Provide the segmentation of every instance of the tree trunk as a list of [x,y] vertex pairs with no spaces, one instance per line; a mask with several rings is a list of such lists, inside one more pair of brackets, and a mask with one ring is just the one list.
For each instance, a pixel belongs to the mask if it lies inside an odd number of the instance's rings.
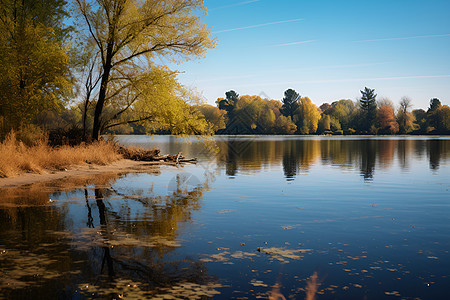
[[100,89],[97,103],[95,109],[93,126],[93,130],[92,139],[94,140],[98,140],[101,133],[101,116],[104,104],[106,97],[107,87],[110,73],[112,66],[113,47],[113,43],[108,43],[106,56],[105,63],[103,67],[103,72]]
[[111,68],[105,66],[100,89],[97,103],[95,109],[93,127],[92,139],[94,140],[98,140],[101,133],[100,131],[101,127],[101,116],[106,96],[107,84],[108,84],[109,76]]
[[87,124],[86,126],[87,120],[87,110],[89,102],[90,94],[90,92],[87,97],[86,95],[85,105],[84,103],[83,120],[83,126],[82,141],[86,142],[87,140]]

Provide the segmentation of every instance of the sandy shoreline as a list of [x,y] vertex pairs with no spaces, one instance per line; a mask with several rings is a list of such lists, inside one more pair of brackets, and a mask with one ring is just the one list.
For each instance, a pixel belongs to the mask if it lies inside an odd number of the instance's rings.
[[21,174],[15,177],[5,178],[0,178],[0,188],[6,188],[15,187],[37,183],[62,179],[73,177],[77,177],[88,176],[106,173],[114,173],[119,174],[123,173],[144,172],[152,172],[159,170],[160,166],[171,165],[175,165],[174,163],[158,162],[137,161],[122,159],[107,165],[89,165],[89,164],[73,166],[69,169],[65,171],[48,171],[42,174],[26,173]]

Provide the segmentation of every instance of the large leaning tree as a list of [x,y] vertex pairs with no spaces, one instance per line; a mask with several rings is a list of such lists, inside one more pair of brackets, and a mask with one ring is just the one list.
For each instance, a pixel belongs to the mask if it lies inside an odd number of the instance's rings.
[[92,138],[98,139],[103,130],[118,125],[140,122],[160,122],[179,133],[192,133],[192,128],[205,126],[194,122],[201,122],[200,114],[187,105],[183,98],[190,94],[176,81],[176,73],[160,62],[165,60],[178,63],[184,60],[203,55],[207,49],[214,47],[215,41],[210,39],[210,31],[203,22],[203,16],[207,13],[202,0],[76,0],[77,8],[84,23],[88,38],[92,40],[98,52],[101,64],[99,86],[93,103],[95,107],[94,114]]

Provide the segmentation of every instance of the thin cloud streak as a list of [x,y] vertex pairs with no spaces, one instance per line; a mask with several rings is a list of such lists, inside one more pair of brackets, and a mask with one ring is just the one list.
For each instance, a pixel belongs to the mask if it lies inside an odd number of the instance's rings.
[[212,33],[214,34],[226,32],[236,31],[241,30],[254,28],[272,25],[286,23],[288,23],[302,21],[305,19],[291,19],[293,20],[288,20],[272,22],[265,23],[261,24],[253,25],[242,27],[235,28],[222,30],[216,31]]
[[373,42],[382,41],[386,41],[401,40],[416,39],[425,38],[442,37],[446,37],[450,36],[450,34],[441,34],[437,35],[425,35],[419,36],[401,37],[389,38],[375,39],[363,40],[355,41],[352,42],[356,43]]
[[[386,77],[364,78],[353,78],[341,79],[319,80],[299,81],[295,81],[287,82],[289,81],[279,82],[268,82],[255,84],[251,84],[233,85],[234,88],[239,87],[253,87],[266,86],[283,85],[288,86],[288,85],[311,84],[336,83],[349,82],[379,81],[392,80],[417,79],[443,78],[450,78],[450,75],[419,75],[415,76],[402,76]],[[216,86],[213,88],[221,88],[221,86]]]
[[301,41],[288,43],[272,45],[272,47],[279,47],[295,45],[310,43],[317,41],[315,40],[308,40],[304,41]]
[[291,84],[294,83],[331,83],[348,82],[369,81],[395,80],[410,79],[416,79],[437,78],[450,78],[450,75],[415,75],[413,76],[402,76],[386,77],[364,78],[354,78],[342,79],[320,80],[305,81],[297,82],[290,82]]
[[226,8],[238,6],[244,5],[256,2],[258,2],[261,0],[251,0],[249,1],[245,1],[233,4],[218,7],[210,8],[212,9],[208,9],[208,11],[212,11]]

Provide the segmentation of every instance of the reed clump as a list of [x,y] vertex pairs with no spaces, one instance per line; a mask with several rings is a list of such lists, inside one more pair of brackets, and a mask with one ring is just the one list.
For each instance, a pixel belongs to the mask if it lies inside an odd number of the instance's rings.
[[29,146],[18,140],[15,133],[11,132],[0,145],[0,178],[17,176],[22,173],[42,173],[46,171],[63,170],[75,165],[88,164],[105,165],[123,158],[121,154],[119,154],[117,145],[112,142],[104,141],[100,141],[87,144],[82,144],[75,146],[70,146],[66,145],[55,147],[50,146],[47,139],[43,138]]

